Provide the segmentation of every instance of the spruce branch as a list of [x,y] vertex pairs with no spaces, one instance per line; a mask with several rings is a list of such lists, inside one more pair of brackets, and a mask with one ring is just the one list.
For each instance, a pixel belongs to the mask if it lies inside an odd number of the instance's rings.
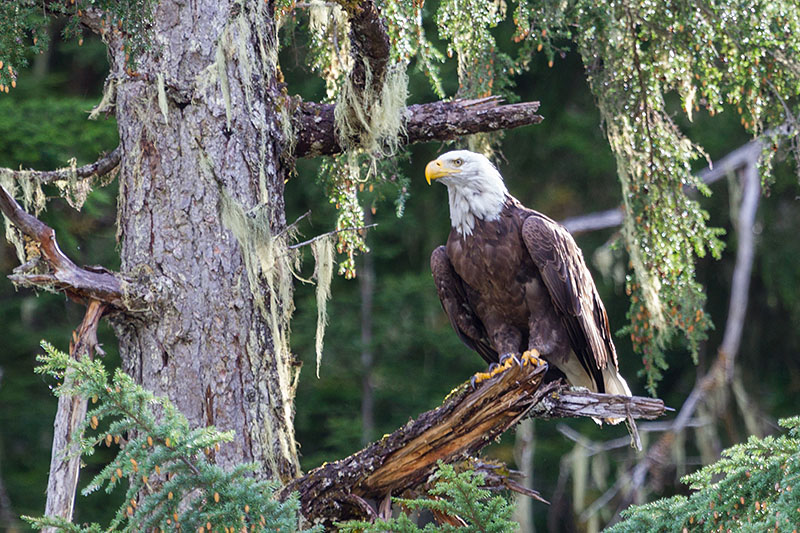
[[[167,399],[158,397],[135,383],[131,377],[118,369],[110,380],[102,363],[84,358],[78,361],[44,343],[45,354],[38,357],[41,364],[35,372],[49,375],[59,380],[71,376],[56,388],[56,395],[90,398],[93,406],[72,438],[80,446],[73,454],[91,455],[100,444],[120,446],[118,454],[84,489],[84,495],[102,488],[109,492],[125,480],[129,481],[125,499],[109,526],[109,530],[130,531],[182,529],[186,530],[231,528],[240,529],[298,531],[297,496],[289,495],[282,503],[271,497],[278,483],[255,480],[250,474],[256,469],[256,464],[243,464],[226,471],[214,464],[213,457],[223,444],[233,440],[234,432],[220,432],[213,427],[191,428],[187,420]],[[100,525],[77,526],[62,518],[51,517],[35,518],[25,517],[31,524],[40,528],[50,527],[77,532],[100,531]]]

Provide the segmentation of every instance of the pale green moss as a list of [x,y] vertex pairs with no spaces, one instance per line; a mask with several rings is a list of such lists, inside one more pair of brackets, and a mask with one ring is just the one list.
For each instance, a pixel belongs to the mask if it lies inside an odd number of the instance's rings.
[[333,263],[334,249],[332,237],[324,237],[311,243],[312,252],[315,260],[316,298],[317,310],[316,347],[316,374],[319,379],[323,347],[323,341],[328,319],[326,304],[331,295],[331,283],[333,271]]

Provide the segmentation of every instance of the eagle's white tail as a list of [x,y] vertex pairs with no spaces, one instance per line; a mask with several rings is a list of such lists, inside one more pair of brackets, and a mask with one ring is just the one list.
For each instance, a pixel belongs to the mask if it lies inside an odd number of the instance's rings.
[[[625,380],[610,363],[603,371],[603,374],[605,389],[606,394],[633,396]],[[606,422],[612,424],[618,424],[624,421],[624,418],[609,418],[603,420]]]

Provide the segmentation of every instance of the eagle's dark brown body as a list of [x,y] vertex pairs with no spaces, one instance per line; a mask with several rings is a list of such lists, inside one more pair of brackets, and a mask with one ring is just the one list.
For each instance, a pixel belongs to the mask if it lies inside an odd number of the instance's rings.
[[446,245],[438,247],[431,256],[431,267],[442,304],[455,330],[466,344],[480,353],[487,362],[497,362],[500,355],[536,349],[552,364],[559,368],[573,384],[605,392],[604,371],[609,362],[616,375],[616,355],[610,336],[606,314],[580,251],[569,233],[561,226],[544,215],[524,207],[513,197],[507,196],[503,208],[496,220],[476,219],[470,236],[452,229]]

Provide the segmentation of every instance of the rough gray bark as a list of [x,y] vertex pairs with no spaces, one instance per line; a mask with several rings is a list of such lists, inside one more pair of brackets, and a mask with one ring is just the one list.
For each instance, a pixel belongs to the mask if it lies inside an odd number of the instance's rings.
[[118,226],[123,271],[146,284],[158,295],[143,319],[115,321],[125,370],[155,394],[168,396],[192,424],[236,431],[237,439],[216,454],[216,461],[224,466],[251,460],[261,465],[260,476],[289,480],[299,473],[293,427],[294,363],[288,350],[287,316],[291,305],[291,286],[285,287],[282,299],[274,281],[285,275],[279,258],[287,255],[284,242],[274,236],[285,227],[283,195],[284,171],[281,162],[282,136],[276,111],[284,104],[275,80],[276,42],[272,2],[223,0],[163,1],[157,6],[152,31],[152,50],[138,61],[138,72],[128,72],[119,34],[107,35],[116,90],[116,114],[119,125],[121,152]]

